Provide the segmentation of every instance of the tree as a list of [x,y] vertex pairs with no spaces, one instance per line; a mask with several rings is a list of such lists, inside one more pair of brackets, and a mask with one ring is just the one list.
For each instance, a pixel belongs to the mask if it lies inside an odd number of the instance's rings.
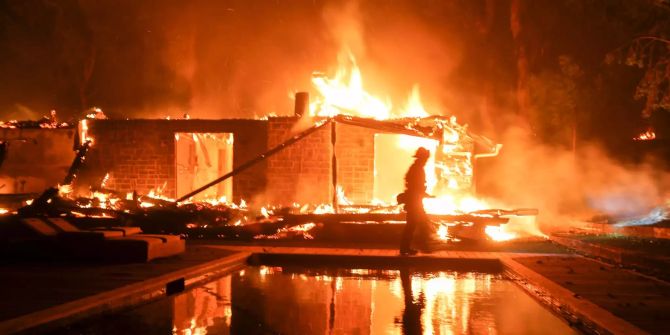
[[616,62],[640,68],[644,71],[644,75],[638,84],[634,95],[636,99],[644,100],[645,104],[641,114],[645,118],[649,118],[655,110],[670,111],[670,6],[666,0],[656,0],[650,2],[651,6],[648,11],[634,12],[629,13],[636,19],[643,22],[648,22],[638,36],[634,37],[630,42],[608,54],[605,61],[610,64]]

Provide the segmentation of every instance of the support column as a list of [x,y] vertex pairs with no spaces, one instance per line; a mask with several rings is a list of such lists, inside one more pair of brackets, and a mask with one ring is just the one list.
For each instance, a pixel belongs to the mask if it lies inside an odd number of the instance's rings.
[[332,205],[335,213],[338,213],[338,209],[339,205],[338,203],[337,184],[338,186],[337,179],[337,169],[336,146],[336,122],[332,120],[331,125],[331,135],[332,157],[331,164],[332,174],[333,196]]

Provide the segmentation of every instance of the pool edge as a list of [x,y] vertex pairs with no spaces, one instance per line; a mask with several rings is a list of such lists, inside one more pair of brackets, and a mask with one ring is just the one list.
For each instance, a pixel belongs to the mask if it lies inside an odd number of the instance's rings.
[[[573,292],[536,272],[517,262],[510,256],[503,256],[499,259],[502,264],[506,275],[535,299],[539,300],[542,304],[569,321],[581,331],[610,334],[648,334],[648,333],[628,322],[614,315],[610,312],[590,301],[582,298]],[[582,324],[586,327],[580,327],[575,322]]]
[[56,323],[67,323],[71,320],[83,318],[94,314],[122,308],[138,304],[170,294],[169,286],[174,283],[182,282],[181,287],[186,288],[211,279],[215,277],[245,266],[252,253],[244,252],[236,252],[235,254],[161,275],[153,278],[123,286],[115,289],[96,294],[10,319],[0,321],[0,334],[10,334],[23,332]]

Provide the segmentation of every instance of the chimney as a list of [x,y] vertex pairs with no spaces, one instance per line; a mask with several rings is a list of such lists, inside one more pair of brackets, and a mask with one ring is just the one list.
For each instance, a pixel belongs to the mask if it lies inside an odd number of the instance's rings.
[[301,117],[306,114],[304,113],[309,113],[309,93],[307,92],[297,92],[295,95],[295,102],[294,113],[296,117]]

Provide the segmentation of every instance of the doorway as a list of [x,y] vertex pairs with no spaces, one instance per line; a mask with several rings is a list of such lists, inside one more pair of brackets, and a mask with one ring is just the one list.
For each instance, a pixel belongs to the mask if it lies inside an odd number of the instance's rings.
[[[176,150],[175,154],[176,168],[176,185],[178,197],[188,193],[208,183],[229,172],[233,169],[233,133],[175,133],[175,142]],[[230,178],[194,196],[193,200],[220,199],[224,196],[227,201],[232,201],[233,193],[233,182]]]

